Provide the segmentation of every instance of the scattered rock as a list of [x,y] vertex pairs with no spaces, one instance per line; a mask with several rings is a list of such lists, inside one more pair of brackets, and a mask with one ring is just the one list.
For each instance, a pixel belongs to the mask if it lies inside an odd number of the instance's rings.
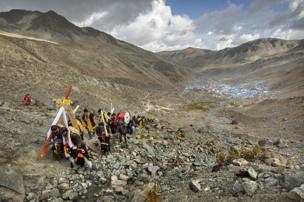
[[271,170],[273,173],[277,173],[281,174],[285,172],[285,167],[281,166],[282,167],[276,167]]
[[238,166],[244,166],[249,164],[250,163],[246,160],[242,158],[238,159],[235,159],[231,162],[235,165]]
[[60,196],[60,192],[59,189],[55,188],[49,191],[49,196],[52,197],[59,197]]
[[111,175],[111,179],[112,183],[113,181],[117,181],[118,179],[119,178],[115,175],[113,175],[112,177]]
[[167,140],[172,140],[173,139],[173,135],[169,133],[167,133],[164,135],[164,139]]
[[157,193],[156,189],[156,185],[152,183],[151,183],[142,190],[135,190],[130,196],[128,201],[133,202],[144,202],[149,201],[160,202],[160,198],[158,194]]
[[192,180],[189,184],[191,190],[195,192],[198,192],[202,190],[201,186],[199,182],[201,181],[199,180]]
[[145,148],[148,153],[149,156],[155,157],[155,153],[153,147],[149,146],[147,143],[143,143],[143,147]]
[[122,194],[124,192],[124,188],[121,186],[116,186],[114,190],[116,193]]
[[73,191],[74,190],[69,190],[67,191],[62,195],[63,199],[72,200],[74,200],[78,198],[78,193]]
[[286,167],[287,160],[284,158],[280,156],[279,158],[273,157],[274,158],[269,158],[265,160],[265,163],[274,167]]
[[279,180],[273,177],[268,177],[270,178],[266,178],[265,181],[267,187],[269,187],[276,186],[279,182]]
[[243,187],[246,194],[250,196],[253,196],[254,192],[255,193],[258,188],[258,184],[254,181],[249,180],[245,180],[242,184]]
[[247,171],[249,175],[252,179],[256,180],[258,176],[258,174],[251,166]]
[[70,189],[70,185],[67,183],[61,183],[63,184],[59,184],[58,187],[59,189],[65,191],[69,189]]
[[120,181],[121,180],[127,181],[129,178],[129,177],[123,174],[120,174],[119,177]]
[[118,169],[120,168],[120,164],[121,163],[117,162],[113,165],[113,168]]
[[113,201],[112,196],[104,196],[102,201],[105,202],[112,202]]
[[113,180],[115,181],[111,181],[112,187],[120,186],[124,186],[128,183],[126,181],[120,180]]
[[49,195],[48,191],[43,191],[40,195],[39,197],[39,201],[46,200],[49,198]]
[[35,194],[31,192],[27,194],[26,199],[29,201],[33,200],[35,196]]
[[233,196],[237,196],[241,193],[244,192],[244,189],[241,183],[237,180],[236,180],[228,187],[227,191],[233,195]]
[[281,148],[285,148],[289,146],[281,139],[277,139],[279,140],[276,140],[273,144],[278,147]]
[[148,168],[149,173],[153,176],[156,176],[157,171],[160,169],[158,166],[153,166],[153,164],[151,165],[149,165]]
[[267,138],[263,139],[262,139],[258,141],[258,143],[261,147],[265,148],[269,148],[273,146],[273,142],[269,139]]
[[55,198],[57,199],[52,199],[53,202],[61,202],[65,201],[61,198]]
[[299,187],[297,187],[293,189],[288,193],[288,197],[293,200],[297,201],[302,202],[304,201],[304,184],[303,184]]

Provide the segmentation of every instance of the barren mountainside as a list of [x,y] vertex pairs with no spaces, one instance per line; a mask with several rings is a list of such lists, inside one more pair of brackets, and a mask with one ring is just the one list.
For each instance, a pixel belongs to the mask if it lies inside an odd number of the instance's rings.
[[[54,95],[47,90],[54,89],[53,84],[58,86],[64,86],[70,83],[79,89],[79,93],[85,93],[89,97],[94,94],[105,94],[113,97],[121,95],[123,97],[134,93],[134,99],[142,94],[138,92],[149,90],[169,90],[179,88],[179,84],[185,79],[185,72],[176,65],[171,64],[149,52],[128,43],[118,40],[107,34],[91,28],[80,28],[71,23],[63,17],[52,11],[44,13],[36,11],[12,10],[13,11],[0,13],[0,26],[1,54],[0,58],[1,62],[1,74],[6,76],[1,78],[0,84],[5,84],[8,88],[3,87],[4,91],[2,91],[7,97],[12,94],[16,95],[15,89],[22,95],[30,90],[40,98],[46,100]],[[41,97],[41,91],[46,91],[49,95]],[[111,90],[109,86],[113,87]]]

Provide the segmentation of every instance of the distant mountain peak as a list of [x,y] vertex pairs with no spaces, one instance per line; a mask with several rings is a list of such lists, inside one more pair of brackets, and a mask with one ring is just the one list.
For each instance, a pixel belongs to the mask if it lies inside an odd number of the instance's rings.
[[[59,14],[52,10],[45,12],[35,11],[31,11],[18,9],[14,9],[7,12],[0,12],[0,29],[4,31],[11,32],[15,32],[24,34],[29,35],[41,36],[43,38],[50,40],[50,39],[60,41],[72,40],[76,37],[81,36],[93,35],[92,30],[88,29],[83,29],[75,25],[68,20],[63,16]],[[101,32],[94,30],[94,36],[98,36]],[[1,18],[3,19],[1,22]]]

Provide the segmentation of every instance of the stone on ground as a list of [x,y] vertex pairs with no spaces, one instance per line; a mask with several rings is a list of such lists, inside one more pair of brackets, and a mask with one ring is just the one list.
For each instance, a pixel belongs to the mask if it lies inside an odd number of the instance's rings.
[[202,190],[201,186],[199,182],[201,181],[199,180],[192,180],[189,185],[192,191],[197,192],[201,191]]

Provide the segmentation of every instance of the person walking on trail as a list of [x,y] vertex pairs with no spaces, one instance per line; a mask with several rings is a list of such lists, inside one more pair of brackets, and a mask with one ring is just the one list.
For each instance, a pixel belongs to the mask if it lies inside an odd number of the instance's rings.
[[81,167],[86,167],[84,168],[92,169],[93,164],[92,163],[90,159],[90,157],[86,146],[84,142],[79,142],[77,146],[74,146],[74,147],[70,149],[70,157],[71,155],[70,162],[71,168],[77,170]]
[[96,129],[96,133],[100,142],[100,147],[102,155],[103,154],[108,154],[109,151],[110,153],[110,138],[107,134],[104,128],[104,123],[102,122],[101,121]]
[[88,109],[84,109],[83,115],[82,118],[84,124],[86,129],[87,129],[89,136],[90,140],[94,135],[95,133],[96,123],[94,114],[89,112]]
[[110,119],[109,122],[110,130],[111,134],[115,134],[116,133],[117,125],[116,118],[116,114],[114,114],[116,113],[112,114]]
[[105,122],[108,122],[110,120],[111,114],[110,112],[107,113],[102,111],[100,108],[98,111],[98,122],[103,122],[102,117],[102,112],[104,117]]
[[128,130],[126,125],[125,124],[122,120],[119,120],[117,124],[118,126],[118,130],[120,139],[120,143],[122,143],[123,138],[124,139],[124,143],[127,144],[127,134]]
[[51,144],[51,149],[53,152],[53,158],[58,160],[64,158],[67,153],[67,149],[66,145],[63,144],[63,138],[67,136],[68,130],[66,127],[63,127],[61,128],[56,125],[52,125],[54,126],[51,126],[51,139],[50,146]]
[[77,126],[77,128],[76,128],[79,132],[82,140],[84,140],[84,136],[83,138],[84,134],[84,130],[82,122],[80,118],[80,116],[76,116],[75,118]]
[[140,129],[141,127],[141,129],[145,127],[145,117],[143,116],[138,116],[137,118],[139,126]]
[[108,113],[104,112],[100,109],[98,111],[98,123],[104,122],[103,121],[104,118],[106,128],[107,128],[108,133],[110,133],[110,124],[111,114],[109,111]]

